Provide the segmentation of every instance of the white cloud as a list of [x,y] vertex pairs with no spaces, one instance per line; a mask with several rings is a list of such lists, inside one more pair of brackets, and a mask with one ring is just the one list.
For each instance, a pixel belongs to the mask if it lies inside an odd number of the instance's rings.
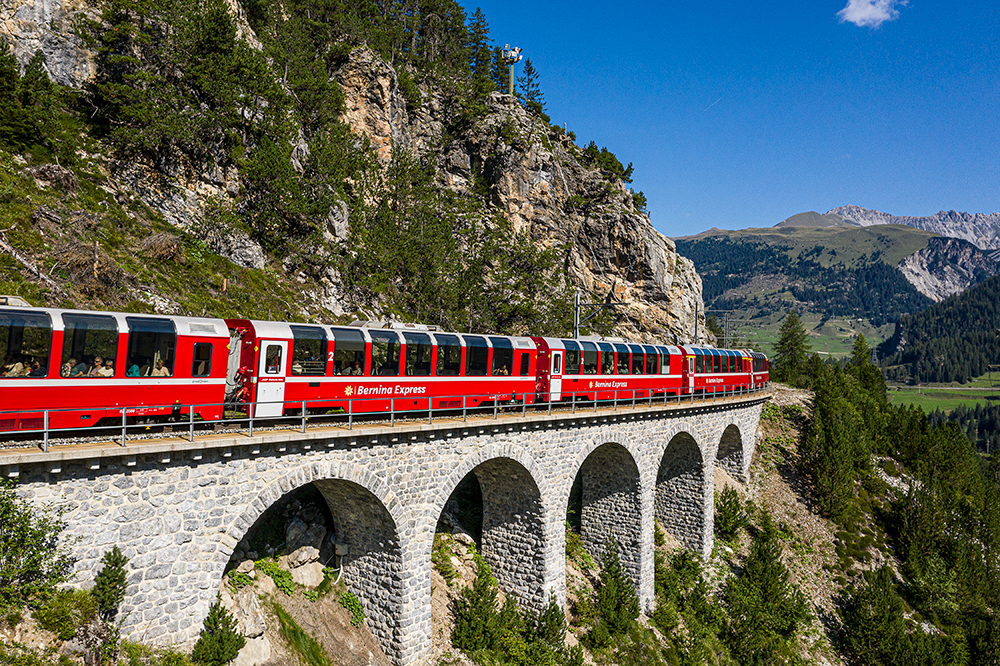
[[837,14],[842,23],[849,22],[861,27],[869,27],[875,29],[881,26],[884,22],[897,19],[899,15],[896,6],[907,6],[907,0],[848,0],[848,5]]

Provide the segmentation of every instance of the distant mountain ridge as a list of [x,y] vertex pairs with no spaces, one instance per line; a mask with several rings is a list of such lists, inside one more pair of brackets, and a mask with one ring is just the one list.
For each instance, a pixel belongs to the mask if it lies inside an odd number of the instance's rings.
[[[940,211],[932,216],[897,216],[855,205],[848,205],[835,208],[827,212],[824,217],[834,215],[843,219],[846,223],[865,227],[877,225],[898,224],[928,231],[944,236],[963,239],[984,250],[1000,250],[1000,213],[971,213],[952,211]],[[798,216],[794,216],[778,225],[786,225]]]

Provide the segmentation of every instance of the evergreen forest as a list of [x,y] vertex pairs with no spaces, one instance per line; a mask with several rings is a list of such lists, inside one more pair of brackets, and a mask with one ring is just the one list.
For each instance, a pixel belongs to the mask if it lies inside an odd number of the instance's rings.
[[935,382],[967,382],[971,379],[986,374],[990,365],[1000,365],[1000,277],[994,277],[913,315],[902,317],[897,323],[894,335],[879,347],[880,364],[885,370],[887,379],[912,383]]

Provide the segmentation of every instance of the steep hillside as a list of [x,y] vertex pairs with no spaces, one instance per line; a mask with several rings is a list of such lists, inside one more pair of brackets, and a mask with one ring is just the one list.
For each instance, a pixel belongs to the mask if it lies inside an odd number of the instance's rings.
[[1000,250],[1000,213],[969,213],[953,211],[941,211],[931,216],[897,216],[853,205],[848,205],[835,208],[827,212],[826,216],[838,216],[848,223],[864,226],[895,224],[908,226],[932,232],[944,236],[963,239],[984,250]]
[[960,294],[948,298],[919,313],[901,318],[897,323],[893,336],[877,349],[888,379],[913,382],[963,382],[986,373],[989,365],[1000,362],[1000,288],[1000,277],[994,277]]
[[649,222],[642,195],[629,189],[632,170],[593,143],[582,149],[545,115],[536,81],[517,97],[501,94],[504,68],[480,11],[470,16],[452,0],[425,3],[415,10],[375,15],[356,3],[273,0],[242,2],[162,0],[137,5],[119,0],[14,0],[0,14],[0,41],[5,90],[0,90],[5,250],[1,289],[26,296],[35,304],[119,307],[142,311],[236,314],[304,319],[402,319],[483,331],[568,333],[573,289],[581,289],[585,300],[615,299],[629,304],[619,314],[594,321],[596,330],[650,338],[687,340],[695,333],[701,285],[693,266]]

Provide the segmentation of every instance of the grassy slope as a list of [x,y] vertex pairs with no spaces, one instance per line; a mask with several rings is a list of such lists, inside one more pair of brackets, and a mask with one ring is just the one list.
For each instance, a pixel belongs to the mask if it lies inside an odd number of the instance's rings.
[[[0,237],[28,262],[29,267],[7,254],[0,254],[0,294],[21,296],[36,306],[123,310],[142,313],[154,311],[153,298],[165,299],[171,311],[185,314],[265,318],[271,317],[302,321],[323,312],[303,292],[323,289],[313,284],[293,282],[280,270],[243,268],[214,253],[202,240],[167,223],[161,216],[135,200],[119,204],[97,160],[83,160],[72,168],[79,185],[69,189],[41,184],[26,172],[27,166],[0,149]],[[99,254],[96,276],[93,259],[95,241]]]
[[926,247],[928,239],[938,235],[902,225],[880,225],[873,227],[842,227],[832,228],[810,227],[782,227],[728,231],[715,230],[684,238],[688,240],[725,236],[734,241],[762,242],[774,245],[788,246],[787,255],[793,259],[816,247],[823,246],[825,250],[814,258],[823,267],[841,265],[846,268],[854,268],[860,265],[861,260],[875,253],[880,253],[879,258],[888,265],[895,266],[904,258]]

